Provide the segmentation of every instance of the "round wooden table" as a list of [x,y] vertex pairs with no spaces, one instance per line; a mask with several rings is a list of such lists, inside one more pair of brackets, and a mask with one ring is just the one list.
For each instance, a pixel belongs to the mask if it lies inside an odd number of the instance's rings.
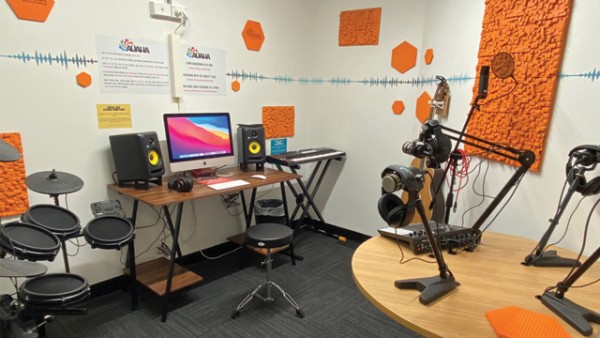
[[[403,325],[425,336],[432,337],[498,337],[484,315],[488,311],[513,306],[552,316],[574,337],[581,336],[577,331],[547,308],[534,296],[541,295],[548,286],[554,286],[566,277],[571,268],[548,268],[525,266],[520,264],[538,242],[509,235],[485,232],[481,244],[472,252],[464,252],[454,255],[443,252],[445,260],[456,279],[461,285],[436,301],[426,306],[419,302],[420,291],[414,290],[400,290],[393,285],[396,280],[436,276],[439,272],[437,264],[429,264],[416,260],[400,265],[401,252],[395,240],[379,236],[373,237],[359,246],[352,257],[352,268],[354,280],[365,297],[387,315]],[[564,297],[591,310],[600,312],[600,283],[583,288],[569,288]],[[594,264],[574,285],[580,285],[600,279],[600,264]],[[556,248],[561,257],[576,258],[576,253]],[[406,259],[416,257],[409,248],[401,245]],[[597,337],[599,330],[598,325],[592,324],[594,331],[591,337]],[[434,258],[425,254],[416,256],[435,262]]]

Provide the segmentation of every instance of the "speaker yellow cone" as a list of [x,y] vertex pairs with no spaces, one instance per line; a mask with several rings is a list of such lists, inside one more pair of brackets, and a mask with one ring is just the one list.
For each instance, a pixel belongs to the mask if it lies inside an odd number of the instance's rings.
[[261,145],[260,143],[256,141],[253,141],[248,144],[248,148],[249,152],[253,155],[256,155],[260,153],[261,149]]
[[155,150],[150,150],[148,153],[148,161],[152,166],[156,166],[159,165],[160,161],[160,157],[157,151]]

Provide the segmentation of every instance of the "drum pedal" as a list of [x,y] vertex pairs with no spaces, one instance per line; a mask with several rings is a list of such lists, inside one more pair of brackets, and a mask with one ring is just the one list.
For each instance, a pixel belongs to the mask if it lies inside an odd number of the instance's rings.
[[119,200],[108,200],[104,201],[96,202],[90,205],[92,213],[94,217],[107,216],[115,216],[119,217],[126,218],[125,212],[123,209]]

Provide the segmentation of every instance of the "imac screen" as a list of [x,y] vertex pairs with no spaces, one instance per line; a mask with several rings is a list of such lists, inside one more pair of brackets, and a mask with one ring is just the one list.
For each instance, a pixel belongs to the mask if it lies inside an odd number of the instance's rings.
[[228,165],[235,161],[233,148],[232,131],[229,113],[181,113],[179,114],[164,114],[164,121],[170,166],[171,171],[175,172]]

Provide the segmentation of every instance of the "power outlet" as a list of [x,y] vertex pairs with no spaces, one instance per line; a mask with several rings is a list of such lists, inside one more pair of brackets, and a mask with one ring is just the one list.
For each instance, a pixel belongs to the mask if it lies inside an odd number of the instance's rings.
[[151,17],[158,19],[176,20],[180,20],[180,18],[174,15],[173,10],[174,9],[172,5],[160,2],[150,1],[149,5]]

